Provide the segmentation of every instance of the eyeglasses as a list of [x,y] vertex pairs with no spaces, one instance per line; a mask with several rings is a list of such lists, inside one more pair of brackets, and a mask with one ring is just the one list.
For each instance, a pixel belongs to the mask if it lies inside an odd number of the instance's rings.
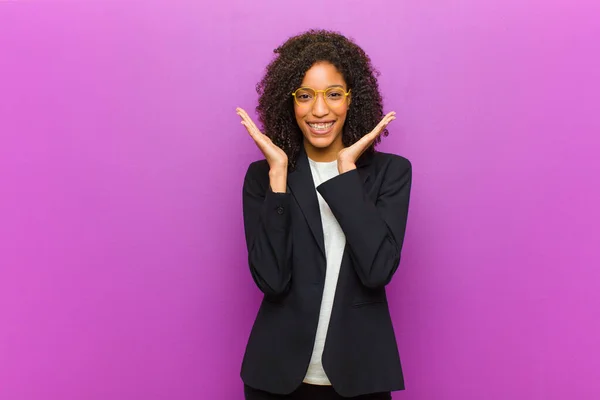
[[292,95],[296,103],[299,107],[308,108],[313,106],[316,100],[318,93],[323,93],[325,101],[329,107],[334,108],[340,107],[346,103],[346,100],[351,91],[345,92],[344,88],[337,87],[333,87],[323,90],[317,90],[307,87],[302,87],[293,92]]

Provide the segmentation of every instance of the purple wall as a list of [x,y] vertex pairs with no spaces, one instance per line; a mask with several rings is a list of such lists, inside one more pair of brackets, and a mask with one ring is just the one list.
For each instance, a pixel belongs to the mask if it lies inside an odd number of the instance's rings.
[[246,267],[241,215],[241,183],[248,163],[260,156],[233,111],[237,105],[252,111],[257,101],[254,89],[275,46],[289,36],[314,26],[342,30],[364,47],[382,73],[385,108],[399,113],[380,149],[405,154],[414,164],[413,196],[403,263],[388,291],[408,388],[393,398],[411,400],[600,399],[600,264],[599,245],[600,51],[600,3],[593,1],[440,0],[436,1],[213,1],[163,1],[135,2],[0,2],[0,400],[241,399],[240,360],[260,298]]

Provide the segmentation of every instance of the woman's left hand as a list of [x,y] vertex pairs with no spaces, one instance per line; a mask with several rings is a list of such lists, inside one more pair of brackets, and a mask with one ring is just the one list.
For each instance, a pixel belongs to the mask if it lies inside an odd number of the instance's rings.
[[380,135],[390,122],[394,120],[396,113],[392,111],[386,115],[374,129],[352,145],[341,150],[337,155],[338,167],[339,174],[341,174],[357,168],[355,164],[358,159],[364,152],[376,139]]

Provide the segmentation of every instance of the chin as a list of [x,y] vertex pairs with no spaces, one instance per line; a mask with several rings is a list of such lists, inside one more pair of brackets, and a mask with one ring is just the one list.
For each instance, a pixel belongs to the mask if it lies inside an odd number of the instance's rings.
[[315,148],[323,149],[327,148],[333,144],[334,143],[337,136],[327,137],[315,137],[311,135],[305,135],[305,139]]
[[333,142],[333,140],[316,139],[312,138],[308,140],[312,146],[316,148],[326,148],[330,146]]

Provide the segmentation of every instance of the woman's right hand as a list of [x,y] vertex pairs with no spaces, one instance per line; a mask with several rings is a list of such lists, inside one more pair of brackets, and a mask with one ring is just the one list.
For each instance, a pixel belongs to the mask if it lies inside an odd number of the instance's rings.
[[269,164],[270,170],[269,174],[270,178],[271,189],[275,192],[285,192],[286,188],[288,159],[287,154],[280,148],[273,143],[271,139],[262,133],[256,126],[245,110],[236,107],[236,112],[242,119],[241,124],[245,126],[248,132]]

